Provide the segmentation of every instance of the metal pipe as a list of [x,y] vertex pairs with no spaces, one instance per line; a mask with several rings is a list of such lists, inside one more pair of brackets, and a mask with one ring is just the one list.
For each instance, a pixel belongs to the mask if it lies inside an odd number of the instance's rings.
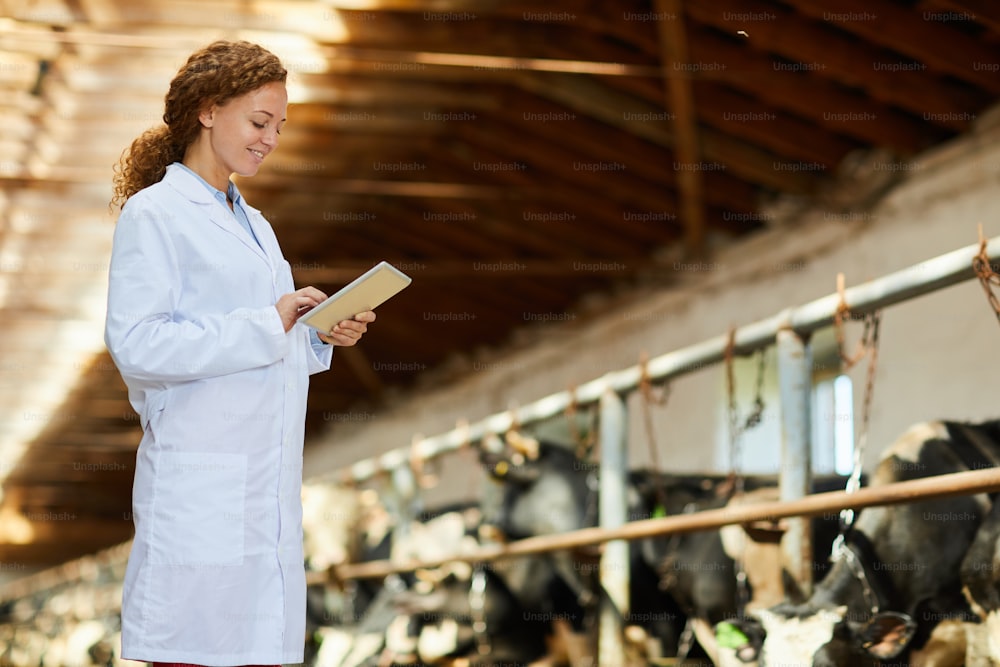
[[[628,425],[626,407],[621,397],[609,388],[602,395],[600,401],[600,463],[599,494],[599,526],[606,530],[616,529],[628,522],[627,495],[627,431]],[[623,665],[627,663],[623,638],[623,620],[628,617],[630,609],[629,590],[629,542],[620,539],[608,541],[602,552],[600,562],[600,580],[603,593],[600,599],[598,645],[598,665]]]
[[[564,391],[547,396],[514,410],[493,415],[476,422],[415,443],[417,456],[431,458],[479,440],[490,433],[504,433],[515,423],[526,424],[557,416],[572,404],[583,405],[596,402],[607,387],[623,395],[637,387],[644,371],[639,364],[578,386],[574,392]],[[860,315],[950,286],[974,277],[971,260],[978,254],[978,244],[973,244],[845,290],[845,299],[853,314]],[[840,296],[834,293],[739,328],[735,333],[736,353],[745,354],[774,343],[778,331],[788,328],[802,335],[831,325]],[[657,381],[679,376],[723,360],[729,335],[720,335],[651,359],[646,366],[648,377]],[[379,456],[357,462],[345,469],[314,478],[345,483],[362,482],[408,461],[412,450],[406,447],[389,451]],[[991,260],[1000,257],[1000,236],[988,241],[987,253]]]
[[769,521],[795,516],[813,516],[838,513],[843,508],[861,509],[867,507],[1000,491],[1000,467],[930,477],[873,487],[866,487],[852,493],[839,491],[810,495],[795,501],[777,501],[708,510],[693,513],[630,522],[613,529],[594,527],[560,534],[532,537],[504,545],[488,546],[450,557],[419,561],[412,559],[397,562],[379,561],[334,566],[332,576],[324,572],[310,573],[310,583],[320,583],[329,579],[374,578],[421,568],[437,567],[449,562],[485,562],[564,549],[573,549],[620,539],[631,540],[666,534],[685,533],[718,528],[724,525]]
[[[812,465],[811,458],[811,349],[798,334],[788,328],[777,332],[777,359],[781,417],[781,436],[782,450],[779,480],[779,498],[785,502],[805,497],[810,493]],[[802,594],[808,597],[812,590],[812,544],[810,519],[803,517],[788,519],[788,527],[781,540],[782,564],[797,584]]]

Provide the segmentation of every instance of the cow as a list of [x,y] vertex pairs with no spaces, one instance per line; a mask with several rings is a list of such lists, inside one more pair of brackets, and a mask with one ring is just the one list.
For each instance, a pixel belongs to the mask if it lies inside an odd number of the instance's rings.
[[[314,664],[318,667],[358,667],[377,664],[438,665],[457,658],[467,658],[464,664],[478,666],[526,664],[546,655],[549,636],[553,634],[553,621],[564,620],[572,625],[584,616],[581,609],[572,607],[576,600],[559,581],[549,563],[543,559],[521,558],[494,564],[471,565],[455,561],[437,567],[389,577],[354,625],[337,624],[316,629],[321,641]],[[391,540],[391,552],[394,559],[435,560],[474,549],[482,543],[478,508],[465,503],[422,514],[409,526],[404,539]]]
[[[993,503],[988,495],[981,495],[925,500],[902,505],[872,507],[862,510],[840,544],[831,554],[832,566],[808,600],[799,604],[788,602],[757,612],[756,619],[743,619],[743,637],[753,640],[731,648],[748,661],[756,657],[760,666],[793,664],[819,667],[900,664],[962,665],[964,647],[955,647],[954,624],[976,620],[962,592],[960,569]],[[915,425],[884,450],[872,480],[874,486],[992,466],[1000,464],[1000,420],[975,424],[933,420]],[[949,657],[927,655],[942,649]],[[939,642],[941,635],[953,637]]]
[[[597,465],[581,460],[567,445],[525,438],[515,440],[515,451],[484,449],[480,458],[488,475],[502,485],[496,505],[484,507],[485,520],[492,523],[499,533],[512,540],[564,532],[597,524]],[[656,571],[643,556],[637,546],[632,547],[630,557],[630,578],[631,618],[624,619],[627,623],[634,620],[665,646],[676,646],[684,628],[684,615],[675,600],[660,590]],[[537,557],[550,563],[560,579],[573,594],[581,607],[592,609],[596,599],[592,592],[594,579],[598,569],[593,556],[586,551],[572,553],[560,551]],[[642,484],[634,484],[629,518],[647,518],[654,510],[634,489]]]
[[[632,543],[630,550],[630,616],[625,623],[635,622],[660,643],[661,654],[671,657],[688,653],[692,629],[702,647],[694,646],[690,657],[714,657],[713,625],[736,614],[739,593],[733,557],[727,552],[719,531],[704,531],[681,535],[656,537]],[[555,533],[596,525],[598,465],[581,460],[570,448],[557,442],[514,439],[516,452],[485,450],[480,457],[488,473],[503,485],[504,491],[492,518],[502,531],[515,539]],[[731,475],[676,475],[640,470],[628,473],[629,500],[628,519],[633,520],[721,507],[731,500],[735,482]],[[550,557],[575,591],[583,591],[589,583],[580,576],[582,568],[573,566],[571,554],[561,552]],[[777,485],[776,477],[746,477],[743,484],[748,492]],[[813,538],[828,547],[834,537],[828,520],[826,530]],[[842,486],[843,480],[837,477],[834,481]]]
[[971,667],[989,667],[1000,663],[1000,503],[994,503],[991,511],[978,532],[974,541],[962,563],[960,573],[964,593],[979,621],[966,626],[967,642],[966,666]]

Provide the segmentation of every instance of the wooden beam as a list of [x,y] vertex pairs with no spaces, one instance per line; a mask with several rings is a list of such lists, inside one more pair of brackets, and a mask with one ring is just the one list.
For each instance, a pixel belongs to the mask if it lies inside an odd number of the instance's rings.
[[[480,260],[446,260],[442,259],[428,260],[425,267],[419,271],[422,279],[439,281],[473,278],[484,280],[510,280],[512,275],[528,278],[542,277],[568,277],[579,276],[581,272],[580,264],[600,264],[598,260],[540,258],[534,259],[519,257],[493,257]],[[598,267],[593,270],[609,275],[620,274],[627,268],[629,273],[662,268],[661,263],[649,259],[633,257],[625,259],[616,259],[612,256],[601,259],[608,265],[603,271]],[[354,269],[339,268],[305,270],[299,273],[306,280],[316,283],[339,284],[349,275],[353,277],[358,276]],[[489,267],[498,267],[494,271]]]
[[[620,210],[629,205],[646,211],[674,210],[671,192],[652,187],[644,188],[631,173],[629,167],[631,162],[605,161],[571,151],[556,143],[545,144],[540,141],[518,142],[525,134],[499,124],[488,126],[466,126],[462,131],[476,143],[526,166],[538,182],[544,181],[552,189],[568,188],[574,191],[593,191]],[[592,219],[589,225],[576,225],[568,235],[573,238],[551,239],[557,245],[553,253],[562,255],[559,246],[564,250],[579,242],[581,252],[586,248],[601,247],[608,256],[616,256],[623,253],[636,252],[636,243],[624,236],[613,237],[607,234],[607,229],[623,218],[619,213],[609,220]],[[559,226],[549,226],[552,231],[559,230]]]
[[692,84],[689,77],[676,75],[678,71],[684,71],[689,62],[689,58],[685,30],[684,13],[681,0],[657,0],[653,3],[657,13],[663,16],[676,16],[674,20],[657,20],[661,56],[661,66],[667,97],[664,107],[673,113],[673,132],[675,159],[682,167],[677,176],[681,220],[685,231],[684,243],[686,257],[693,259],[701,259],[706,255],[701,148],[699,144],[699,131]]
[[338,348],[333,352],[345,363],[361,385],[376,399],[383,393],[385,386],[379,375],[374,369],[372,362],[365,350],[357,346]]
[[[543,77],[530,73],[523,73],[518,78],[519,84],[541,96],[557,101],[578,112],[586,114],[661,146],[674,148],[674,135],[664,127],[663,120],[665,116],[662,106],[654,106],[642,100],[617,92],[598,82],[564,75],[547,75]],[[806,193],[812,191],[818,179],[815,175],[803,170],[775,169],[774,156],[714,131],[702,131],[702,147],[708,164],[699,165],[703,171],[712,170],[722,171],[775,191]]]
[[[689,29],[689,46],[693,61],[709,71],[700,75],[700,80],[717,85],[724,85],[763,101],[775,110],[786,110],[828,131],[873,145],[891,147],[903,154],[909,154],[953,135],[953,131],[945,131],[861,93],[844,87],[813,72],[795,71],[788,63],[746,46],[744,37],[733,34],[725,37],[715,29],[706,29],[692,25]],[[640,95],[651,103],[660,104],[662,91],[645,78],[616,78],[606,80],[607,85],[618,88],[627,87],[633,94]],[[657,51],[658,43],[637,33],[636,45],[651,53]],[[812,68],[822,73],[823,63],[813,63]]]
[[833,133],[817,131],[816,126],[794,115],[753,98],[734,92],[728,87],[707,80],[693,83],[694,90],[698,100],[699,116],[703,123],[768,150],[785,159],[822,163],[832,170],[847,153],[864,144]]
[[261,175],[253,179],[254,188],[260,191],[273,190],[284,192],[297,189],[312,191],[319,189],[329,192],[352,194],[372,194],[382,196],[413,197],[436,197],[466,199],[489,199],[505,197],[507,191],[493,186],[468,183],[420,181],[409,181],[386,179],[332,179],[325,177],[292,176],[280,174]]
[[137,424],[134,431],[106,432],[98,434],[70,429],[59,432],[58,442],[68,448],[86,448],[92,445],[104,448],[136,449],[141,438],[141,432]]
[[131,538],[133,531],[124,529],[122,535],[107,534],[103,531],[90,538],[91,533],[84,526],[73,531],[69,531],[62,540],[24,544],[0,544],[0,560],[10,572],[22,571],[27,574],[33,572],[38,568],[58,565],[72,559],[84,556]]
[[887,146],[903,153],[912,153],[951,134],[930,126],[926,123],[858,92],[853,91],[819,76],[814,72],[779,70],[780,61],[736,41],[742,37],[724,37],[714,30],[692,30],[690,45],[694,61],[708,65],[715,63],[724,68],[717,76],[719,82],[762,100],[775,108],[787,110],[814,123],[820,128],[877,146]]
[[[831,23],[844,30],[890,48],[915,60],[917,66],[924,65],[971,83],[995,95],[1000,93],[1000,78],[988,68],[997,63],[997,50],[941,22],[925,21],[916,11],[885,0],[787,0],[787,4],[794,6],[802,14]],[[907,66],[913,64],[896,60],[882,64],[888,66]]]
[[[714,27],[734,36],[744,29],[746,47],[757,52],[778,54],[792,61],[810,66],[821,66],[819,73],[825,78],[831,78],[852,87],[863,88],[873,99],[905,110],[951,129],[961,131],[967,127],[970,118],[988,102],[989,96],[968,86],[941,79],[930,72],[893,72],[874,69],[873,63],[890,61],[894,54],[869,43],[852,38],[829,22],[815,23],[772,2],[761,0],[719,0],[711,3],[697,2],[687,4],[688,14],[700,23]],[[761,18],[751,21],[739,19],[747,15]]]
[[1000,6],[993,0],[936,0],[936,4],[957,12],[970,15],[970,19],[981,24],[995,32],[1000,34]]
[[101,517],[120,518],[130,510],[131,497],[132,471],[130,465],[127,479],[110,475],[81,482],[56,478],[38,477],[18,483],[9,479],[4,486],[5,502],[6,506],[15,506],[15,502],[7,502],[5,498],[17,496],[16,507],[23,514],[46,511],[46,508],[75,513],[82,520]]

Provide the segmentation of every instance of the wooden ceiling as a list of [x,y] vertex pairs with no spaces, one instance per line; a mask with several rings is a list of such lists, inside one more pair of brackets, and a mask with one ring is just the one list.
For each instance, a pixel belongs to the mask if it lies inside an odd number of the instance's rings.
[[881,148],[875,172],[905,173],[909,156],[962,132],[1000,96],[1000,6],[987,0],[618,0],[272,0],[11,0],[0,17],[0,349],[0,559],[8,571],[54,563],[130,538],[129,502],[138,427],[117,372],[102,347],[103,303],[113,218],[107,210],[112,165],[130,140],[160,119],[166,84],[190,51],[216,38],[249,38],[280,54],[291,72],[289,119],[278,150],[256,177],[239,183],[246,197],[271,220],[299,284],[334,290],[380,259],[391,260],[413,276],[413,286],[380,310],[381,320],[359,348],[338,352],[332,372],[313,379],[306,430],[312,438],[341,422],[371,417],[388,396],[445,379],[441,366],[511,341],[512,332],[593,316],[584,297],[641,282],[669,285],[679,272],[771,222],[762,206],[780,196],[827,197],[845,155]]

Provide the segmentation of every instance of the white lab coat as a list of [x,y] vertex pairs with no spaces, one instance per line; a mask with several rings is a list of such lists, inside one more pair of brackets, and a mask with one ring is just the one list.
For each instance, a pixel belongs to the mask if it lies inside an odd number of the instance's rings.
[[332,348],[312,341],[305,325],[296,325],[286,334],[274,305],[280,296],[294,290],[290,266],[282,256],[272,229],[258,210],[244,206],[263,251],[226,208],[190,173],[171,165],[162,181],[134,195],[123,209],[114,234],[105,341],[128,387],[130,401],[140,416],[144,433],[138,449],[133,492],[134,539],[124,583],[122,614],[122,658],[219,666],[302,662],[305,631],[305,587],[301,525],[301,486],[303,434],[309,374],[330,368]]

